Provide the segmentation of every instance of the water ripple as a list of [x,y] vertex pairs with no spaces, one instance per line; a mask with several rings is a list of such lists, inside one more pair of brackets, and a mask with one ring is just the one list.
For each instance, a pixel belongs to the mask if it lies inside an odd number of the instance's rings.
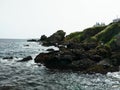
[[[92,75],[86,74],[81,74],[80,72],[64,71],[54,70],[50,70],[41,65],[42,66],[37,66],[39,65],[35,64],[33,60],[32,60],[28,62],[16,62],[21,59],[22,59],[22,57],[30,55],[34,58],[36,54],[42,52],[48,48],[44,47],[43,47],[39,45],[36,43],[28,43],[24,41],[25,42],[14,42],[9,45],[6,45],[4,42],[0,43],[0,44],[5,45],[3,46],[0,46],[0,90],[120,90],[120,72],[110,73],[106,74],[108,75],[96,74]],[[14,57],[12,60],[4,60],[1,58],[8,55],[8,56],[10,55]],[[29,47],[24,47],[25,44],[29,44]],[[17,57],[19,58],[16,58]]]

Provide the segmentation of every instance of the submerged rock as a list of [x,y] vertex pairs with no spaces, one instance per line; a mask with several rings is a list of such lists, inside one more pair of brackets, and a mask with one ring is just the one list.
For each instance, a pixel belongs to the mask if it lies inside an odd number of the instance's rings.
[[35,39],[31,39],[27,40],[27,42],[37,42],[39,40]]
[[24,58],[23,59],[18,61],[19,62],[23,62],[27,61],[32,60],[32,57],[30,56],[28,56]]
[[30,44],[27,44],[23,46],[27,47],[30,46],[28,45]]
[[0,90],[21,90],[17,88],[14,87],[16,86],[9,85],[11,86],[7,85],[6,85],[4,86],[0,86]]
[[9,57],[3,57],[3,59],[13,59],[13,57],[11,56]]
[[50,48],[51,49],[48,49],[46,50],[52,52],[55,51],[54,49]]

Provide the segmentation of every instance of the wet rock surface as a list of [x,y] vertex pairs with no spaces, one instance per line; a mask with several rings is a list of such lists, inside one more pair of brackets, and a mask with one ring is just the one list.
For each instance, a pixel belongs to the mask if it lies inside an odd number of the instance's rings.
[[9,57],[3,57],[3,59],[13,59],[13,57],[11,56],[7,56]]
[[[41,63],[48,68],[52,69],[69,70],[80,71],[84,73],[100,73],[104,74],[108,72],[111,72],[118,71],[118,66],[120,65],[119,62],[119,57],[118,53],[116,56],[115,52],[112,56],[111,54],[111,59],[109,59],[110,57],[106,54],[108,54],[109,50],[107,52],[107,50],[103,48],[102,47],[103,51],[99,51],[98,49],[94,48],[94,49],[92,48],[89,50],[83,47],[79,47],[78,48],[76,47],[72,48],[74,47],[70,47],[68,48],[63,48],[58,51],[52,51],[48,53],[40,53],[40,54],[36,56],[35,61],[37,63]],[[77,44],[76,42],[75,46]],[[77,45],[79,46],[79,44]]]
[[18,61],[19,62],[24,62],[32,60],[32,57],[30,56],[28,56],[24,58],[23,59]]

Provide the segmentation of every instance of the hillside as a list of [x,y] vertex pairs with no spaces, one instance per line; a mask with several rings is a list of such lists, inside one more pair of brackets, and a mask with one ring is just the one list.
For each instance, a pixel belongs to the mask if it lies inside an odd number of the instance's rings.
[[113,49],[114,49],[120,46],[120,41],[119,43],[120,39],[119,41],[120,37],[120,22],[116,22],[118,23],[112,23],[108,25],[104,26],[100,26],[88,28],[80,32],[74,32],[66,36],[65,41],[66,42],[72,42],[87,43],[94,42],[101,43],[105,45],[107,45],[111,47]]

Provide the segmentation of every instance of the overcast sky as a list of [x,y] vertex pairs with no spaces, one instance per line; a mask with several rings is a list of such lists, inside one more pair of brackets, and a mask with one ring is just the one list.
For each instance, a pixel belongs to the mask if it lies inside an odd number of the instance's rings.
[[60,29],[64,30],[68,35],[70,32],[79,31],[92,26],[97,22],[104,22],[107,24],[111,22],[112,22],[112,20],[118,17],[120,17],[120,0],[0,0],[0,38],[39,38],[41,34],[42,35],[45,34],[49,36],[51,34]]

